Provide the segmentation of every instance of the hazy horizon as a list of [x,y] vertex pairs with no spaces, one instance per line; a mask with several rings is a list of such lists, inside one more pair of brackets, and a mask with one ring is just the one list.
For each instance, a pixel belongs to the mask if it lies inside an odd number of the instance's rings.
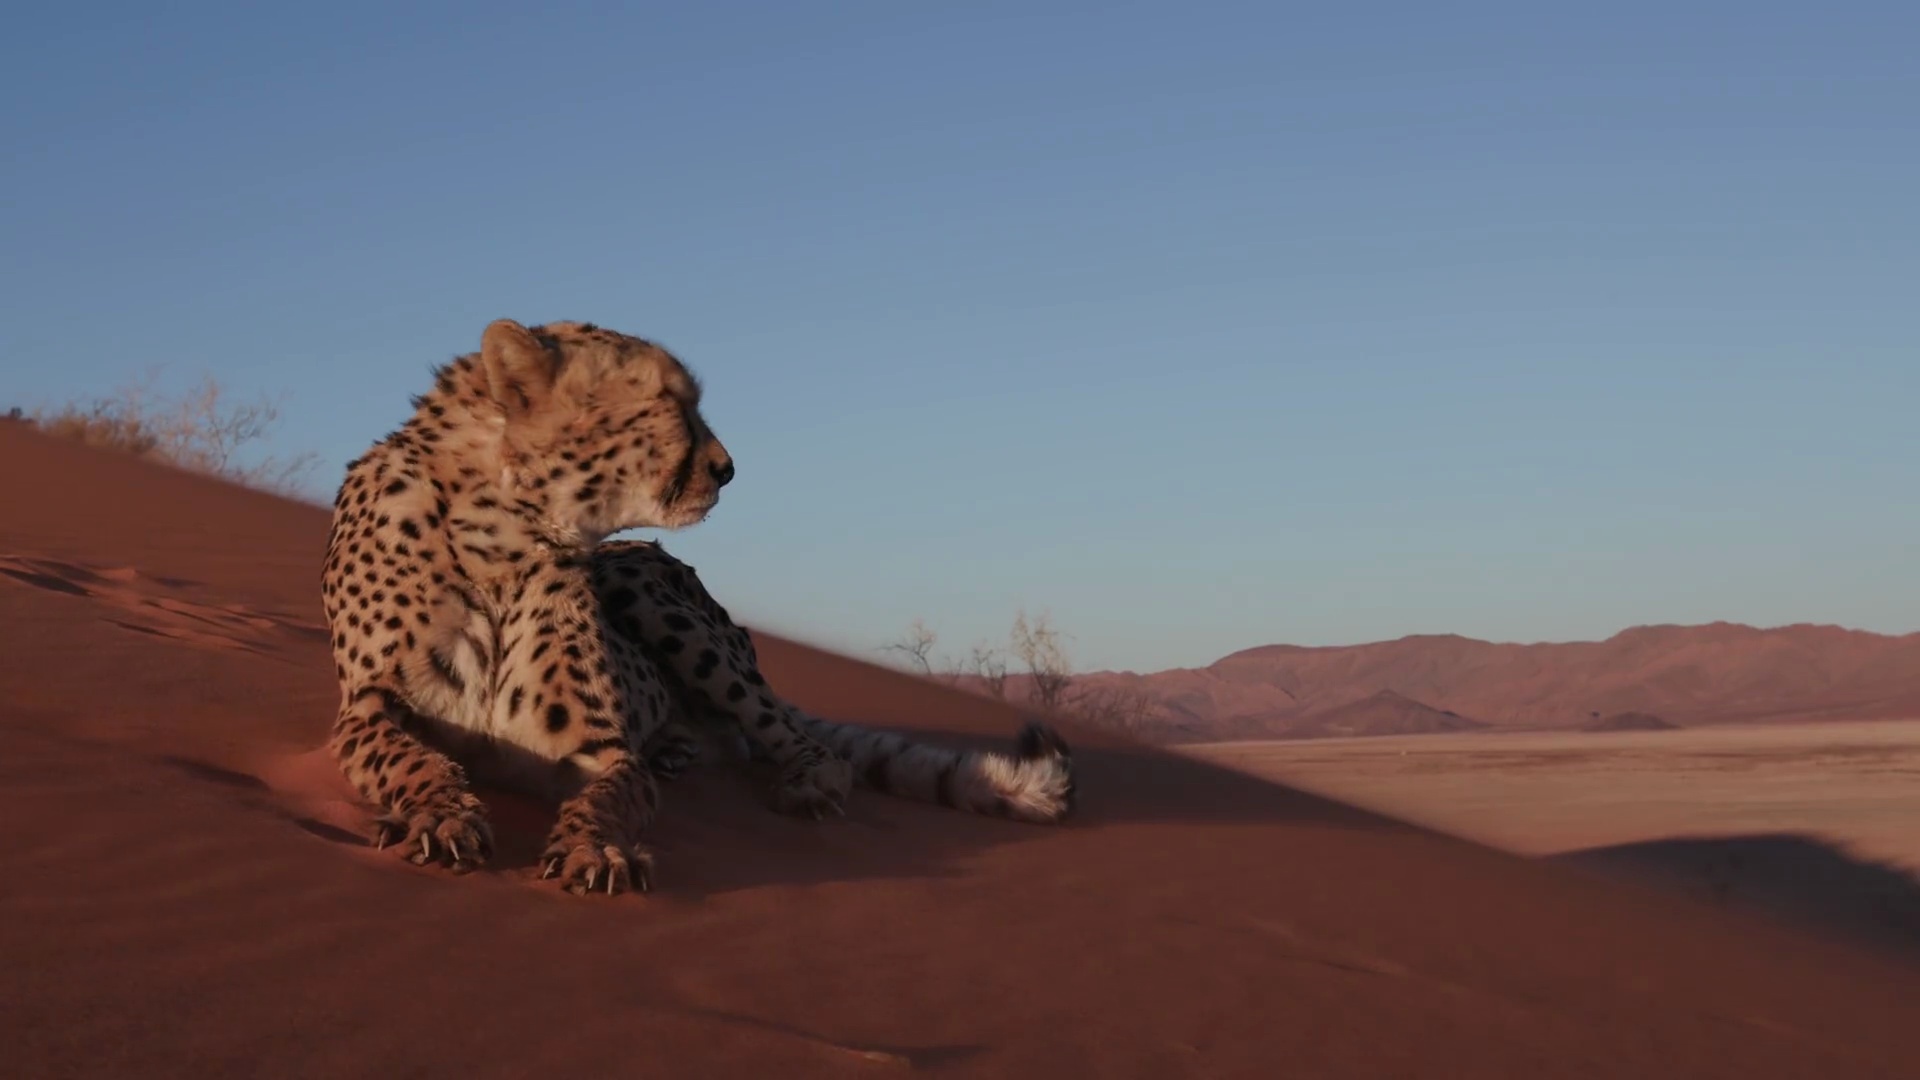
[[[1835,630],[1893,638],[1902,638],[1920,634],[1920,630],[1900,631],[1878,631],[1841,624],[1801,621],[1759,625],[1728,620],[1708,620],[1697,623],[1636,623],[1583,637],[1522,639],[1487,638],[1447,631],[1417,632],[1365,640],[1307,643],[1282,641],[1251,643],[1231,649],[1220,655],[1189,664],[1132,669],[1098,669],[1089,667],[1078,669],[1082,674],[1118,674],[1130,670],[1136,674],[1153,674],[1169,670],[1203,668],[1234,655],[1271,647],[1325,650],[1354,649],[1411,640],[1439,638],[1459,638],[1491,646],[1516,647],[1599,644],[1631,631],[1672,629],[1690,631],[1725,626],[1767,633],[1799,629]],[[817,644],[817,639],[804,633],[798,636],[806,643]],[[897,652],[888,649],[897,662],[904,663]],[[962,666],[954,669],[963,673],[967,670]]]
[[923,618],[950,654],[1004,634],[1016,610],[1050,611],[1081,668],[1159,671],[1266,644],[1350,644],[1440,632],[1498,641],[1596,640],[1649,623],[1833,624],[1891,634],[1920,630],[1920,424],[1920,204],[1920,74],[1909,57],[1920,9],[1872,3],[1814,17],[1774,6],[1629,4],[1567,14],[1519,5],[1284,12],[1262,5],[969,5],[965,11],[727,4],[597,16],[585,5],[348,5],[270,11],[217,3],[166,16],[136,4],[22,11],[3,49],[10,200],[0,214],[5,409],[106,392],[159,364],[181,382],[208,371],[241,394],[286,394],[274,451],[319,453],[315,495],[326,499],[346,462],[402,420],[432,365],[474,348],[488,319],[586,319],[661,341],[703,377],[709,419],[737,456],[740,476],[707,525],[665,539],[743,621],[869,656]]

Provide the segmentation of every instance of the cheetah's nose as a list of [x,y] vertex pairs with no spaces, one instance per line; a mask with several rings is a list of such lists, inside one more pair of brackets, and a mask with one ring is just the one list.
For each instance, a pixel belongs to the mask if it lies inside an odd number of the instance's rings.
[[710,463],[708,469],[717,486],[723,487],[735,477],[735,467],[733,461],[729,458],[717,463]]

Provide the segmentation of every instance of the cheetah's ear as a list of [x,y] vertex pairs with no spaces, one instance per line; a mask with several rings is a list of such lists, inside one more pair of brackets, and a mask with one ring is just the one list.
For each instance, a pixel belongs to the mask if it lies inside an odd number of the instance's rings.
[[522,417],[534,411],[548,400],[557,375],[560,357],[520,323],[510,319],[498,319],[487,326],[482,337],[481,357],[491,398],[504,408],[509,418]]

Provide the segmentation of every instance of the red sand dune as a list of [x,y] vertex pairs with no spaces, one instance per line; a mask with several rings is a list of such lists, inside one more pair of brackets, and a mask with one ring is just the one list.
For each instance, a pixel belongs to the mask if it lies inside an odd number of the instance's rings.
[[[1151,674],[1099,673],[1083,677],[1088,685],[1117,685],[1146,691],[1164,714],[1142,734],[1158,738],[1189,740],[1321,734],[1327,715],[1385,693],[1495,728],[1572,729],[1589,725],[1595,715],[1648,714],[1680,726],[1741,721],[1854,720],[1920,717],[1920,633],[1892,636],[1828,626],[1800,625],[1768,629],[1718,622],[1699,626],[1642,626],[1597,643],[1496,644],[1453,635],[1423,635],[1376,643],[1333,647],[1265,646],[1234,653],[1204,668],[1170,670]],[[1409,715],[1409,725],[1398,731],[1382,718],[1371,734],[1412,734],[1427,729],[1425,714]]]
[[[572,898],[534,881],[533,851],[546,822],[539,809],[493,797],[502,853],[489,870],[461,878],[413,867],[360,842],[365,816],[318,751],[336,702],[319,626],[317,579],[325,513],[0,425],[0,813],[8,838],[0,854],[0,1033],[9,1076],[885,1076],[912,1072],[989,1077],[1920,1077],[1920,972],[1785,928],[1482,849],[1289,790],[1072,728],[1083,773],[1084,816],[1062,829],[1022,826],[856,793],[845,821],[819,824],[776,817],[734,773],[702,771],[670,787],[656,835],[661,887],[651,896]],[[763,638],[768,673],[796,699],[830,715],[937,731],[952,739],[1006,738],[1015,717],[992,703],[788,642]]]

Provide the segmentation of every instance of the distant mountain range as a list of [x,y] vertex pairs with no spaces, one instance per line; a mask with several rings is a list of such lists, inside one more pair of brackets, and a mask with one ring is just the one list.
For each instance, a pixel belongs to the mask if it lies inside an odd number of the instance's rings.
[[1237,652],[1205,667],[1151,673],[1099,672],[1075,680],[1082,689],[1145,695],[1151,708],[1126,723],[1144,738],[1169,742],[1402,734],[1490,729],[1640,730],[1705,724],[1920,717],[1920,633],[1893,636],[1820,625],[1795,625],[1769,629],[1719,622],[1700,626],[1658,625],[1631,628],[1600,642],[1500,644],[1453,635],[1423,635],[1370,644],[1330,647],[1270,645]]

